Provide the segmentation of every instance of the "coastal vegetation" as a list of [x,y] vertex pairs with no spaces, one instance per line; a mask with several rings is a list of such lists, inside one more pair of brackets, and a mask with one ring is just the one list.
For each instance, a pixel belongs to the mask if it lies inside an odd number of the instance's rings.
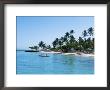
[[37,44],[39,45],[28,47],[33,50],[37,50],[38,51],[40,47],[40,50],[49,51],[62,52],[66,53],[71,52],[77,52],[90,53],[94,53],[94,29],[95,28],[91,27],[89,28],[88,29],[83,31],[81,35],[77,38],[75,38],[75,30],[70,30],[70,31],[65,33],[64,35],[59,38],[55,38],[55,39],[52,43],[52,47],[51,45],[47,45],[45,42],[41,41]]

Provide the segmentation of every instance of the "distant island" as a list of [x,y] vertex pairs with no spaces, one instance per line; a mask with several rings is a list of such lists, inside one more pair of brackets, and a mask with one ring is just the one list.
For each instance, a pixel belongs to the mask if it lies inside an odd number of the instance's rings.
[[32,50],[25,50],[28,52],[35,52],[42,51],[49,52],[53,51],[54,52],[69,53],[73,53],[77,52],[75,53],[79,54],[83,53],[88,54],[94,54],[94,31],[93,27],[92,27],[88,28],[89,29],[83,31],[81,37],[80,35],[78,39],[77,40],[74,36],[75,32],[74,30],[70,30],[70,32],[66,32],[65,35],[60,37],[61,38],[57,38],[52,42],[52,46],[45,43],[46,42],[40,41],[38,45],[34,46],[32,46],[28,47]]

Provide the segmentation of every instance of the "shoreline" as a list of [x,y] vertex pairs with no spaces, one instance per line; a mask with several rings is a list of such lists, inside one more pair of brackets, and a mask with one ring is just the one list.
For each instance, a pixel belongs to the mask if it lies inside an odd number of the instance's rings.
[[81,56],[90,57],[94,57],[94,54],[87,54],[83,53],[79,54],[75,53],[63,53],[63,55],[70,55]]
[[56,52],[52,51],[49,52],[43,51],[40,52],[43,53],[52,54],[50,53],[56,54],[69,55],[81,56],[90,57],[94,57],[94,54],[86,54],[81,52],[77,53],[79,52],[69,53]]

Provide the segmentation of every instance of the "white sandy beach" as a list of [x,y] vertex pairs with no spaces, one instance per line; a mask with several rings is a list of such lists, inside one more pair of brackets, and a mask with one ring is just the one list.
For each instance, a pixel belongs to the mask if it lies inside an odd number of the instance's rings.
[[87,54],[81,53],[81,55],[80,55],[76,53],[62,53],[65,55],[71,55],[80,56],[91,57],[91,56],[94,57],[94,54]]
[[90,57],[94,57],[94,54],[81,54],[84,56]]
[[49,52],[41,51],[41,53],[48,53],[46,54],[52,53],[57,54],[70,55],[81,56],[90,57],[94,57],[94,54],[90,54],[80,53],[82,55],[77,54],[76,52],[74,53],[67,53],[57,52],[51,51]]
[[48,53],[46,54],[52,53],[61,54],[61,52],[56,52],[52,51],[46,52],[48,51],[41,51],[41,53]]

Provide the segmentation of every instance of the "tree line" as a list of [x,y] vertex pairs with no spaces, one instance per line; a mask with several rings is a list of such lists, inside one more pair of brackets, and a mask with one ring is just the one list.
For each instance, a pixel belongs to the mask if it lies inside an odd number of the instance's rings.
[[95,28],[92,27],[88,28],[89,29],[83,31],[81,37],[80,35],[78,39],[77,40],[74,36],[75,32],[74,30],[70,30],[70,32],[66,32],[65,35],[59,38],[57,38],[52,42],[52,46],[48,45],[42,41],[39,42],[37,46],[29,47],[29,48],[37,50],[39,49],[39,47],[43,50],[48,50],[46,49],[50,50],[55,51],[67,52],[76,51],[88,53],[93,53],[94,51],[94,29]]

